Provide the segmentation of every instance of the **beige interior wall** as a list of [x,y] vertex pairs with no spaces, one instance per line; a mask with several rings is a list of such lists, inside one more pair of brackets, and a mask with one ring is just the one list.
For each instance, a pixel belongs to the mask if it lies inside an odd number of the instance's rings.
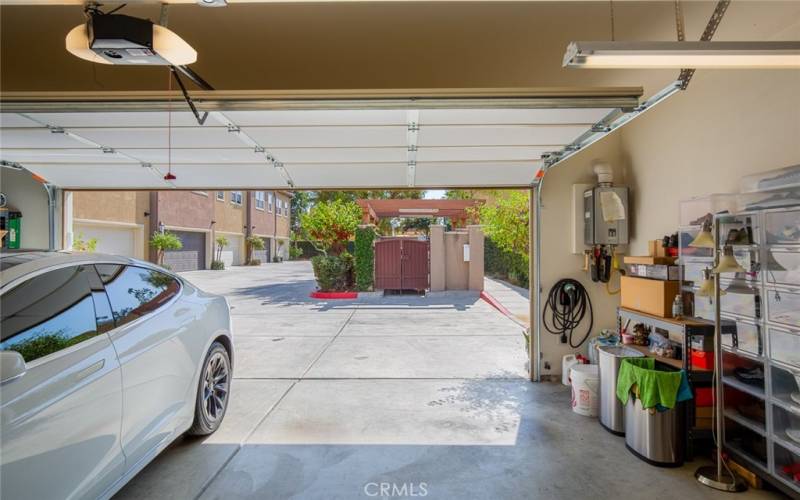
[[[49,242],[48,197],[42,184],[32,178],[30,173],[26,171],[17,171],[2,167],[0,171],[0,188],[7,197],[7,208],[11,211],[18,211],[22,213],[20,246],[24,249],[48,249]],[[58,234],[60,234],[60,216],[56,216],[56,221]],[[62,239],[56,238],[56,246],[60,247]]]
[[[541,231],[542,244],[541,253],[541,281],[544,301],[550,289],[559,279],[572,278],[584,284],[594,308],[594,333],[603,328],[614,328],[616,321],[616,308],[618,304],[618,295],[609,295],[604,284],[592,282],[587,272],[582,271],[583,255],[572,255],[570,233],[572,213],[571,185],[577,183],[596,183],[596,178],[592,170],[592,162],[596,160],[607,162],[614,167],[615,182],[625,183],[625,174],[620,155],[620,138],[618,133],[614,133],[550,171],[545,176],[542,190]],[[542,376],[561,374],[561,360],[564,355],[575,352],[568,344],[561,344],[558,336],[550,334],[543,329],[541,335],[542,365]],[[589,318],[573,335],[577,342],[585,332]],[[614,276],[611,283],[612,291],[618,289],[619,283],[618,276]],[[586,353],[586,343],[580,351]]]
[[767,72],[761,71],[737,72],[734,79],[722,72],[698,72],[689,89],[649,112],[622,130],[621,139],[622,163],[628,167],[628,182],[632,189],[632,205],[635,224],[630,252],[646,253],[647,241],[675,231],[678,224],[678,200],[714,193],[739,192],[739,179],[745,175],[800,163],[800,70]]

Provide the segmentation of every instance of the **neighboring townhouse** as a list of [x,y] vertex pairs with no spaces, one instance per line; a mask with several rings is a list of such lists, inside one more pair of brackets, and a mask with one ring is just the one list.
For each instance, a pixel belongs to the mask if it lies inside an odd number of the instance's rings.
[[246,215],[247,210],[246,203],[246,191],[214,191],[213,214],[215,239],[220,236],[224,236],[229,243],[221,252],[221,259],[227,266],[244,264],[246,258],[245,249],[245,238],[247,234]]
[[265,243],[265,249],[261,251],[253,251],[253,257],[264,262],[271,262],[277,257],[287,261],[289,257],[290,225],[290,207],[291,193],[282,191],[251,191],[248,193],[249,199],[246,224],[251,234],[262,238]]
[[229,242],[222,252],[222,259],[226,266],[244,264],[247,256],[245,241],[247,235],[254,234],[265,239],[266,249],[253,255],[263,263],[271,262],[276,255],[288,259],[290,232],[290,208],[291,193],[280,191],[158,191],[149,192],[113,191],[96,192],[78,191],[67,193],[65,204],[64,239],[66,248],[71,248],[76,239],[87,242],[94,238],[97,242],[96,251],[156,261],[156,253],[147,243],[151,234],[162,229],[178,234],[184,246],[181,250],[166,252],[164,262],[176,271],[207,269],[216,253],[215,238],[223,234]]

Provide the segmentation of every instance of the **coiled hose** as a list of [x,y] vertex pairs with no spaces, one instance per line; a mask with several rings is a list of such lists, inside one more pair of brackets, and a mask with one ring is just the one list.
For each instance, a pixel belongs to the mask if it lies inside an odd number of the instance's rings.
[[[543,324],[548,332],[566,339],[572,348],[578,348],[588,339],[593,327],[593,308],[587,292],[581,283],[573,279],[561,279],[551,288],[546,301],[542,315]],[[585,317],[588,307],[589,325],[584,337],[576,345],[573,340],[574,331]]]

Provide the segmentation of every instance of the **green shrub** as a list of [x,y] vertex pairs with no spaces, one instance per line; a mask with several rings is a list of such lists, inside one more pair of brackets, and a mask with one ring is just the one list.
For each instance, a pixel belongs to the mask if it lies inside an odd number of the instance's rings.
[[296,260],[303,256],[303,249],[295,245],[291,245],[289,249],[289,254],[290,260]]
[[213,260],[211,263],[211,270],[224,270],[225,268],[224,262],[220,260]]
[[314,241],[321,253],[337,255],[346,249],[347,242],[353,235],[362,217],[362,209],[354,202],[347,202],[340,199],[318,203],[300,216],[300,225],[303,233],[306,238]]
[[178,250],[182,248],[182,243],[179,237],[173,233],[167,231],[163,232],[154,232],[149,241],[150,246],[156,250],[157,256],[157,263],[163,267],[163,260],[165,251],[172,250]]
[[330,256],[320,255],[314,256],[311,260],[315,276],[320,290],[323,291],[343,291],[352,289],[352,282],[354,258],[351,254],[344,252],[338,256]]
[[95,252],[98,242],[97,238],[91,238],[88,240],[84,240],[83,233],[79,232],[72,245],[72,250],[80,252]]
[[374,270],[374,248],[373,243],[376,236],[375,228],[369,226],[367,227],[360,227],[356,230],[355,237],[355,282],[357,291],[367,291],[373,288]]
[[[253,259],[252,255],[254,250],[260,251],[265,249],[265,244],[264,240],[260,236],[252,235],[245,238],[247,249],[247,254],[246,265],[259,265],[261,260]],[[259,263],[256,264],[252,263],[255,260]]]
[[529,281],[529,274],[528,259],[524,256],[518,253],[502,249],[490,238],[486,238],[484,250],[484,263],[486,275],[507,280],[517,285],[524,287],[528,287]]

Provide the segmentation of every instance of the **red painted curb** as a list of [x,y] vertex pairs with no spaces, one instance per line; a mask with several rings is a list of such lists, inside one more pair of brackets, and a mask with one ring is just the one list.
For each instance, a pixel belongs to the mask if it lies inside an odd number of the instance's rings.
[[358,297],[358,292],[324,292],[316,291],[309,294],[310,298],[323,299],[354,299]]
[[480,295],[481,299],[482,299],[488,303],[493,307],[506,316],[514,318],[513,314],[506,308],[496,299],[492,295],[485,291],[481,291]]

